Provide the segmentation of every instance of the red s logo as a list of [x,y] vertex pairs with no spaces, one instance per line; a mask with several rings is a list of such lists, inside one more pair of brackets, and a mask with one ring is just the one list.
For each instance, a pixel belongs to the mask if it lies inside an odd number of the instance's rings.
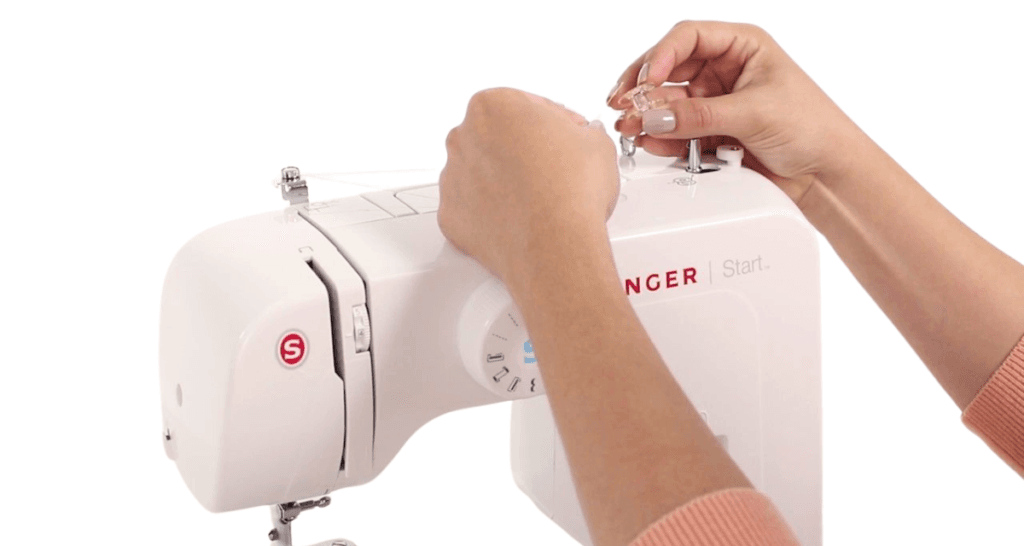
[[295,331],[289,331],[282,336],[278,344],[278,357],[281,363],[287,368],[296,368],[302,364],[306,356],[308,345],[305,337],[301,332]]

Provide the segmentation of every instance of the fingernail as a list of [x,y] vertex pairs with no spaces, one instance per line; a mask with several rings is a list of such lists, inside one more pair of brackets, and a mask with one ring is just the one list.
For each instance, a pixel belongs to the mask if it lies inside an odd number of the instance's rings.
[[617,82],[608,95],[606,99],[606,104],[610,104],[611,100],[615,95],[623,86],[623,82],[619,81],[621,82]]
[[655,109],[649,110],[643,113],[642,126],[645,133],[652,134],[659,134],[671,132],[676,128],[676,121],[673,111],[666,109]]
[[644,83],[648,76],[650,65],[649,63],[644,63],[638,75],[637,82],[638,85]]
[[599,119],[595,119],[590,121],[589,120],[588,127],[598,129],[604,129],[604,125]]
[[621,126],[623,122],[625,119],[625,114],[624,114],[618,118],[614,123],[614,129],[617,131],[621,131]]

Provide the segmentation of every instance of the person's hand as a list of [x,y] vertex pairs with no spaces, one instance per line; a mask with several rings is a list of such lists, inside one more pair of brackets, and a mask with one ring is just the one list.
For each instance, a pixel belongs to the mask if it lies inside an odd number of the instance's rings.
[[510,286],[527,272],[526,267],[549,256],[566,255],[573,246],[590,245],[601,237],[607,238],[606,223],[618,198],[619,182],[615,146],[600,124],[589,125],[583,117],[546,99],[514,89],[499,88],[479,92],[470,100],[464,121],[450,132],[446,142],[448,161],[440,176],[440,200],[437,220],[443,233],[452,243]]
[[[752,25],[686,21],[678,24],[659,42],[626,69],[608,98],[610,107],[626,111],[615,127],[626,136],[640,135],[636,143],[652,154],[667,156],[686,156],[687,138],[732,136],[749,151],[745,163],[773,181],[797,203],[812,182],[836,176],[850,157],[848,146],[867,137],[796,64],[764,30]],[[623,95],[640,82],[660,86],[647,94],[656,108],[640,115]],[[662,85],[667,82],[690,82],[686,85]],[[720,143],[718,142],[705,140],[702,144],[709,145]]]

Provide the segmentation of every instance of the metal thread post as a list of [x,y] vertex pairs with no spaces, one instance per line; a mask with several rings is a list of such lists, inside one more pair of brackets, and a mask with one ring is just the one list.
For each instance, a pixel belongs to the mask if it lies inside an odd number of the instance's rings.
[[702,172],[701,165],[701,146],[699,137],[689,140],[689,147],[688,162],[686,170],[691,173],[698,173]]

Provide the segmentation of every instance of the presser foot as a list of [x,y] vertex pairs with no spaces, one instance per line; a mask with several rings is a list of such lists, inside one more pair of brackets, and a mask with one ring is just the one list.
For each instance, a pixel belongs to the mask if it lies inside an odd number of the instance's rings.
[[[268,535],[272,546],[293,546],[291,524],[301,513],[309,509],[325,507],[331,503],[331,498],[326,496],[319,499],[301,502],[293,502],[271,506],[271,518],[273,526]],[[311,546],[357,546],[353,541],[346,539],[333,539],[317,543]]]

